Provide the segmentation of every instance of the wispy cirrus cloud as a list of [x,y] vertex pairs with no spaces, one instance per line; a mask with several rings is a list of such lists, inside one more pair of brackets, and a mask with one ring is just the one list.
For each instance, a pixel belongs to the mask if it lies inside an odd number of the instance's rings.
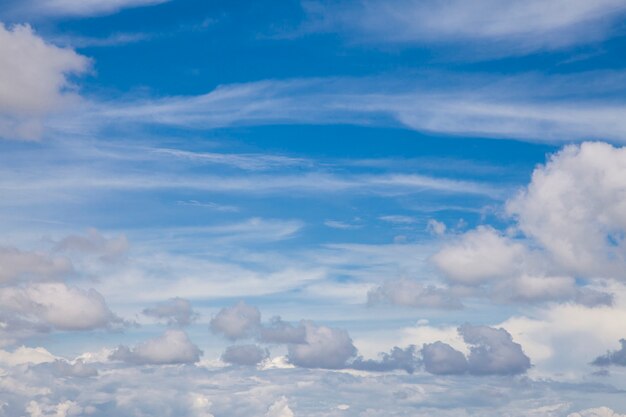
[[168,2],[171,0],[28,0],[20,2],[10,1],[4,8],[11,16],[22,16],[26,15],[35,16],[52,16],[57,17],[62,16],[77,17],[96,16],[112,14],[124,9],[130,8],[156,5]]
[[316,31],[334,31],[345,34],[354,42],[426,45],[457,44],[467,49],[469,47],[479,55],[514,55],[525,54],[541,50],[550,50],[602,40],[616,31],[617,21],[626,11],[626,5],[620,0],[601,0],[592,2],[581,0],[532,0],[528,1],[510,0],[481,0],[469,2],[461,0],[446,1],[438,0],[383,0],[323,1],[302,2],[310,18],[301,29],[305,32]]
[[336,78],[273,80],[221,86],[206,94],[193,96],[178,96],[116,102],[93,102],[76,118],[67,116],[50,122],[52,130],[68,133],[93,132],[112,123],[137,126],[160,125],[202,130],[238,126],[251,126],[281,124],[347,124],[369,126],[401,127],[422,132],[444,135],[555,142],[589,139],[599,139],[623,142],[626,135],[626,124],[623,117],[626,107],[623,97],[625,73],[617,71],[600,71],[549,76],[530,73],[506,77],[487,75],[459,75],[452,77],[441,74],[419,74],[399,80],[387,77],[369,78]]

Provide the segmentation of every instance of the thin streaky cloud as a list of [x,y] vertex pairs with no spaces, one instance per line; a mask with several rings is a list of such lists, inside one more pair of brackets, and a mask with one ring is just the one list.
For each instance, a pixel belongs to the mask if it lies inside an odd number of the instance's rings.
[[429,46],[445,44],[461,44],[473,46],[476,53],[484,58],[500,55],[522,55],[544,50],[553,50],[600,41],[620,33],[616,24],[626,11],[626,5],[621,0],[600,0],[596,1],[572,0],[481,0],[469,2],[461,0],[446,1],[438,0],[390,0],[322,1],[303,2],[309,18],[300,29],[299,33],[322,32],[339,32],[355,43],[391,44]]

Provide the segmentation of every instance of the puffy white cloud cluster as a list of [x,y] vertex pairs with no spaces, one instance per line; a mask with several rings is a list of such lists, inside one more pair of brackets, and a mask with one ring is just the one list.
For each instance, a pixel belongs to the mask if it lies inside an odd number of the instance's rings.
[[86,72],[89,67],[89,60],[70,49],[60,48],[46,42],[27,25],[18,25],[7,28],[0,22],[0,137],[11,139],[38,139],[42,134],[42,119],[48,114],[67,106],[79,98],[73,90],[70,76]]
[[432,258],[433,263],[452,285],[486,290],[492,297],[499,300],[531,302],[554,300],[577,302],[588,306],[609,305],[613,302],[611,294],[580,284],[600,279],[625,280],[626,262],[626,176],[626,149],[614,147],[605,143],[587,143],[569,146],[552,156],[546,164],[535,169],[530,184],[506,204],[506,212],[514,225],[504,233],[488,226],[480,226],[460,236],[451,238]]
[[[110,310],[103,296],[93,288],[83,288],[74,282],[79,273],[71,259],[65,256],[59,256],[57,248],[51,248],[47,251],[22,250],[4,246],[0,250],[0,343],[6,345],[12,344],[39,333],[57,330],[64,331],[84,331],[96,329],[105,329],[122,326],[124,322]],[[109,241],[103,237],[102,241]]]

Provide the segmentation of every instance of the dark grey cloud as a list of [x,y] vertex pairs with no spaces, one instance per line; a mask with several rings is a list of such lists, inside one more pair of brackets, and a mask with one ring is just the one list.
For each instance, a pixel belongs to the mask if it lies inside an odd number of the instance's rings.
[[620,339],[621,348],[619,350],[611,351],[607,351],[607,353],[596,358],[592,363],[593,365],[598,366],[609,366],[611,365],[626,366],[626,339]]
[[416,348],[413,344],[403,349],[395,346],[389,353],[381,353],[379,361],[370,359],[366,360],[360,357],[354,360],[350,366],[353,369],[369,371],[382,372],[397,370],[404,370],[408,373],[412,373],[420,366],[420,361],[416,354]]
[[459,299],[455,296],[447,289],[434,287],[429,285],[425,286],[418,282],[406,279],[393,280],[386,281],[383,285],[372,290],[368,294],[368,304],[386,303],[417,308],[458,309],[464,307]]
[[261,314],[258,308],[247,304],[243,301],[241,301],[233,306],[221,309],[215,317],[211,320],[210,325],[211,330],[215,333],[222,334],[232,340],[253,337],[260,327]]
[[515,375],[525,373],[531,366],[530,360],[523,351],[521,345],[514,342],[510,334],[504,329],[485,326],[474,326],[466,324],[458,328],[459,333],[470,347],[470,352],[468,357],[448,344],[439,341],[434,343],[424,345],[421,352],[424,368],[427,372],[441,375],[468,374],[477,375]]
[[579,290],[576,295],[575,300],[576,303],[589,307],[608,306],[612,306],[614,299],[614,295],[610,293],[589,289],[584,288]]
[[159,303],[153,307],[144,309],[143,314],[147,316],[162,320],[165,319],[169,325],[186,326],[188,325],[196,319],[198,315],[193,309],[190,301],[182,298],[176,297],[163,302]]
[[430,344],[424,344],[421,351],[424,368],[429,373],[440,375],[444,375],[463,374],[467,372],[468,367],[468,363],[465,355],[448,344],[438,341]]
[[471,374],[480,375],[491,375],[495,374],[504,375],[511,375],[525,373],[531,366],[530,359],[524,353],[520,344],[514,342],[510,334],[504,329],[485,326],[474,326],[467,324],[459,327],[459,332],[462,336],[465,342],[470,345],[470,353],[467,358],[468,362],[468,369]]
[[265,343],[288,344],[297,344],[306,342],[306,329],[302,322],[297,326],[293,326],[292,324],[285,322],[279,317],[274,317],[270,320],[270,324],[260,328],[259,337],[259,341]]
[[269,351],[257,345],[252,344],[248,345],[236,345],[227,347],[223,354],[221,356],[221,360],[227,363],[235,365],[239,365],[252,366],[256,365],[269,357]]
[[306,332],[305,343],[297,344],[290,344],[288,347],[288,358],[289,362],[297,366],[309,368],[341,369],[347,367],[347,362],[357,355],[357,351],[347,331],[340,329],[323,326],[319,326],[309,321],[302,322]]

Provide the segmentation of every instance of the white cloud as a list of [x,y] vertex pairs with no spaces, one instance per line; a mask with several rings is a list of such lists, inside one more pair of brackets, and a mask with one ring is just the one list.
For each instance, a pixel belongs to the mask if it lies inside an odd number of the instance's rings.
[[261,314],[258,308],[249,305],[241,301],[234,306],[222,308],[216,316],[212,318],[210,324],[211,330],[215,333],[220,333],[232,340],[251,337],[258,331],[260,324]]
[[507,203],[507,212],[516,219],[520,230],[543,247],[560,267],[572,274],[590,277],[598,276],[626,279],[626,191],[626,148],[617,148],[605,143],[584,143],[579,146],[569,146],[553,156],[545,166],[538,167],[534,172],[531,183],[517,196]]
[[348,360],[354,357],[357,352],[348,333],[345,330],[316,325],[309,321],[304,321],[303,324],[306,330],[305,343],[293,344],[289,345],[288,350],[288,358],[291,364],[303,367],[312,368],[341,369],[345,367]]
[[54,112],[71,104],[77,100],[77,95],[73,92],[69,76],[84,73],[89,67],[89,60],[70,49],[60,48],[47,43],[33,32],[29,25],[19,25],[7,28],[0,22],[0,137],[11,139],[37,139],[41,136],[43,127],[42,120],[47,114]]
[[625,73],[596,71],[566,75],[549,75],[526,74],[511,76],[482,75],[431,73],[405,80],[386,78],[333,78],[268,80],[243,84],[223,85],[206,94],[194,96],[180,96],[119,102],[113,104],[93,103],[77,118],[66,117],[55,121],[50,125],[64,133],[69,125],[83,131],[116,122],[138,126],[155,124],[177,126],[192,129],[212,129],[231,126],[279,124],[341,124],[399,126],[418,131],[449,135],[523,139],[535,141],[610,140],[623,143],[626,126],[622,116],[626,107],[623,98]]
[[265,417],[294,417],[295,415],[289,407],[287,398],[283,396],[272,404],[265,415]]
[[93,289],[85,290],[58,282],[36,283],[21,287],[6,287],[0,289],[1,309],[3,313],[37,324],[48,325],[61,330],[85,330],[108,327],[115,323],[120,321],[109,309],[102,295]]
[[193,309],[191,304],[188,300],[177,297],[159,303],[153,307],[144,309],[143,312],[144,315],[158,319],[166,319],[169,325],[187,326],[199,316]]
[[569,414],[567,417],[625,417],[626,414],[620,414],[607,407],[600,407],[596,408],[592,408]]
[[177,329],[168,329],[162,336],[144,341],[131,349],[125,346],[121,346],[111,354],[111,359],[124,361],[130,364],[136,364],[140,365],[147,364],[161,365],[166,364],[186,364],[198,362],[203,352],[197,346],[193,344],[185,332]]
[[522,54],[544,49],[551,49],[600,40],[610,35],[615,22],[626,10],[624,3],[618,0],[602,0],[591,2],[580,0],[573,1],[569,0],[480,0],[469,3],[462,0],[443,1],[439,0],[404,0],[372,1],[363,0],[351,2],[306,2],[311,19],[304,30],[334,30],[348,34],[357,42],[420,44],[458,43],[466,46],[479,45],[483,48],[476,53]]
[[469,285],[473,285],[504,277],[513,274],[518,267],[518,263],[523,262],[526,255],[526,249],[522,244],[512,241],[492,228],[480,225],[477,229],[466,233],[460,239],[453,241],[446,245],[431,258],[434,263],[452,282]]
[[30,13],[37,15],[60,16],[93,16],[110,14],[128,8],[155,5],[167,2],[170,0],[27,0],[20,4],[14,7],[14,12],[19,14]]
[[0,247],[0,282],[5,283],[22,279],[25,280],[48,280],[64,276],[73,272],[73,266],[70,260],[66,258],[56,257],[52,257],[46,254],[20,250],[15,248],[5,247]]

